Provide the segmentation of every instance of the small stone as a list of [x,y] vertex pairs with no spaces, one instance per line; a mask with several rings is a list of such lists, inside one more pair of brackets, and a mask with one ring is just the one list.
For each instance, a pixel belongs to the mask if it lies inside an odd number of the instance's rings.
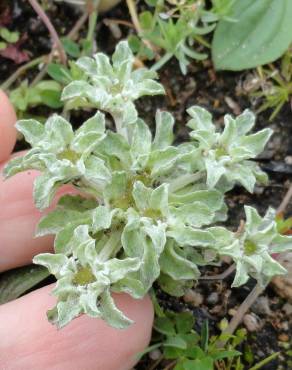
[[264,187],[260,186],[255,186],[254,190],[254,194],[261,195],[264,193]]
[[149,358],[154,361],[156,361],[160,358],[162,354],[160,350],[159,349],[155,349],[149,352]]
[[269,299],[265,296],[260,296],[255,302],[252,306],[251,309],[254,313],[261,315],[271,315],[271,311],[269,305]]
[[279,296],[286,299],[291,303],[292,303],[292,254],[291,252],[286,255],[285,254],[283,261],[281,262],[283,266],[287,271],[288,273],[285,275],[277,276],[272,279],[272,285]]
[[236,309],[232,308],[228,310],[228,314],[231,316],[233,316],[237,313]]
[[287,302],[287,303],[284,304],[282,308],[283,310],[286,314],[287,315],[289,316],[292,315],[292,304],[291,304]]
[[278,336],[279,341],[284,342],[288,342],[289,340],[289,336],[287,334],[283,333]]
[[246,314],[243,318],[243,322],[248,331],[252,332],[256,331],[260,329],[260,325],[259,321],[255,315],[251,314]]
[[292,156],[286,156],[284,160],[285,160],[286,164],[291,165],[292,165]]
[[203,297],[200,293],[195,291],[189,288],[183,297],[184,301],[191,304],[195,307],[196,307],[200,306],[203,302]]
[[217,292],[212,292],[207,298],[207,302],[208,304],[215,305],[219,300],[219,296]]
[[290,322],[285,321],[281,323],[281,329],[283,329],[285,331],[289,331],[290,326],[289,323]]

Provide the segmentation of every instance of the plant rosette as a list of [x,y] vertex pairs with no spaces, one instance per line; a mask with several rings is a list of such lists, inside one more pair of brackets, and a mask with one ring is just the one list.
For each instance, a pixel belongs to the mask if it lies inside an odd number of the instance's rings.
[[[44,266],[58,279],[53,293],[58,299],[57,306],[48,312],[48,319],[59,327],[63,327],[80,314],[101,318],[116,328],[125,328],[132,322],[115,306],[111,292],[125,292],[137,299],[142,298],[156,281],[165,292],[179,297],[200,277],[200,266],[217,264],[223,255],[230,256],[236,264],[235,287],[244,284],[251,276],[264,286],[273,276],[287,272],[271,255],[292,249],[292,237],[278,234],[274,211],[270,209],[262,219],[252,207],[245,207],[246,221],[244,228],[236,233],[216,224],[227,219],[227,207],[224,201],[224,194],[238,183],[252,193],[256,182],[267,183],[267,177],[253,160],[262,150],[273,132],[268,128],[249,135],[256,119],[250,111],[245,111],[236,118],[226,115],[224,132],[217,131],[210,114],[204,109],[196,106],[188,109],[189,116],[190,140],[179,145],[173,145],[173,133],[174,119],[170,113],[158,111],[155,118],[156,128],[154,136],[145,122],[139,118],[134,101],[142,96],[161,94],[165,90],[156,80],[156,73],[145,68],[133,70],[134,57],[127,42],[119,42],[111,60],[100,52],[92,58],[82,57],[76,63],[84,72],[82,80],[71,82],[64,90],[62,96],[67,109],[90,107],[99,110],[74,132],[70,123],[61,116],[52,115],[44,125],[34,120],[20,120],[16,126],[33,148],[24,155],[11,160],[4,170],[6,178],[26,169],[37,169],[42,173],[35,181],[34,196],[36,206],[43,210],[50,205],[57,189],[64,184],[72,184],[82,195],[66,195],[61,198],[56,208],[41,219],[36,235],[55,234],[55,254],[46,253],[36,256],[33,261]],[[105,115],[100,110],[110,114],[116,127],[115,131],[106,128]]]

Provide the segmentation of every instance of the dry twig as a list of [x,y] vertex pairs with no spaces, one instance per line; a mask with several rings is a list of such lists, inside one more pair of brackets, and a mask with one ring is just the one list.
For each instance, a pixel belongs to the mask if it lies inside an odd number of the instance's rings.
[[54,45],[58,51],[62,64],[66,64],[67,60],[66,52],[65,51],[60,40],[55,28],[47,15],[37,1],[38,0],[29,0],[29,2],[35,11],[41,19],[49,31],[53,41]]

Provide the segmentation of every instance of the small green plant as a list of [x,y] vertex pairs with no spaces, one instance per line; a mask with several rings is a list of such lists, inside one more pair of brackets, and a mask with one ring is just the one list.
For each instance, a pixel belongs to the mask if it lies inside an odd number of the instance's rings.
[[[154,325],[154,329],[160,334],[159,338],[160,342],[155,345],[163,348],[163,357],[167,360],[176,360],[174,370],[213,370],[218,363],[228,359],[230,363],[236,358],[242,354],[234,348],[245,339],[245,330],[238,330],[235,336],[230,336],[231,342],[226,348],[219,348],[218,343],[222,338],[219,336],[209,337],[209,332],[208,321],[204,321],[200,335],[193,329],[195,321],[193,315],[189,312],[176,313],[172,312],[165,312],[165,316],[156,318]],[[233,368],[230,366],[224,368],[227,370]]]
[[278,67],[272,64],[262,67],[257,68],[257,79],[260,83],[258,87],[255,91],[251,91],[250,95],[263,101],[259,107],[257,112],[262,112],[268,109],[273,110],[270,116],[270,120],[273,120],[281,110],[285,104],[291,102],[292,92],[292,51],[291,47],[282,57]]
[[[228,324],[227,320],[223,319],[219,325],[219,329],[222,333],[217,335],[210,336],[208,321],[206,320],[203,324],[199,333],[194,330],[195,320],[192,313],[187,311],[179,313],[168,311],[162,311],[162,314],[155,319],[154,326],[155,332],[153,336],[154,340],[151,346],[144,351],[143,355],[155,349],[160,348],[162,352],[161,360],[168,360],[174,370],[244,370],[246,367],[246,350],[242,353],[236,349],[247,340],[247,333],[245,329],[239,329],[232,335],[223,333],[224,329]],[[249,360],[249,370],[254,370],[259,369],[270,362],[277,357],[280,353],[274,353],[256,364],[254,364],[254,358]],[[224,340],[225,346],[220,345]]]
[[[158,48],[164,52],[160,59],[152,66],[152,70],[158,70],[168,61],[173,57],[177,58],[182,73],[186,74],[190,59],[199,60],[207,59],[207,54],[198,51],[194,49],[194,45],[203,45],[208,47],[208,43],[204,40],[203,36],[213,31],[216,26],[216,22],[222,18],[226,19],[230,6],[226,2],[221,0],[213,1],[213,7],[207,11],[205,1],[197,0],[191,1],[147,1],[147,4],[155,10],[144,11],[139,15],[142,32],[139,36],[130,36],[129,41],[133,51],[143,58],[153,59],[155,54],[149,46],[149,42],[154,46],[154,50]],[[142,40],[148,40],[147,44]]]
[[2,50],[6,49],[9,44],[12,44],[16,43],[19,39],[19,33],[10,31],[5,27],[0,27],[0,50]]
[[[98,111],[74,132],[70,123],[59,115],[52,115],[44,125],[32,119],[19,121],[16,126],[32,147],[24,156],[12,159],[4,170],[6,178],[28,169],[38,169],[41,173],[34,183],[34,197],[36,206],[42,210],[50,205],[58,188],[65,184],[71,183],[82,195],[65,195],[60,199],[56,209],[44,216],[38,226],[37,235],[55,234],[55,254],[45,253],[35,257],[34,262],[48,268],[58,281],[53,293],[58,299],[58,303],[48,314],[49,320],[61,328],[81,314],[102,318],[116,328],[125,328],[132,323],[114,304],[111,292],[126,292],[136,299],[143,298],[156,280],[164,291],[176,296],[182,295],[200,275],[200,266],[218,263],[221,256],[230,256],[236,263],[236,273],[233,286],[241,286],[252,276],[263,286],[275,275],[287,272],[271,255],[292,249],[292,237],[278,234],[274,211],[270,208],[263,219],[253,207],[245,207],[246,222],[236,233],[215,224],[228,218],[223,195],[237,183],[252,192],[256,181],[266,183],[267,177],[253,160],[262,150],[273,132],[267,128],[254,134],[248,134],[255,122],[255,116],[248,110],[236,118],[226,115],[224,131],[218,131],[206,109],[194,106],[188,109],[189,116],[190,140],[179,145],[173,145],[173,131],[174,119],[170,113],[158,111],[155,118],[156,128],[154,136],[144,121],[138,117],[134,101],[143,96],[163,93],[163,87],[156,80],[156,72],[145,69],[133,70],[134,57],[127,42],[119,42],[111,61],[105,54],[97,53],[94,58],[82,57],[75,63],[83,72],[82,79],[70,82],[61,93],[67,109],[91,108]],[[117,130],[106,129],[105,116],[100,110],[109,113]]]
[[49,80],[44,80],[39,82],[34,86],[29,86],[28,81],[24,80],[17,88],[13,89],[10,93],[10,99],[16,111],[17,111],[18,117],[22,118],[25,114],[29,108],[41,105],[45,105],[54,109],[64,106],[60,100],[62,89],[61,85],[55,81]]
[[64,87],[66,85],[74,80],[82,78],[83,73],[77,66],[75,62],[77,57],[80,56],[81,52],[78,44],[68,39],[62,39],[64,48],[66,52],[72,59],[68,61],[68,67],[58,62],[52,62],[47,65],[47,73],[48,77],[36,83],[29,83],[28,80],[23,80],[19,86],[10,90],[9,95],[11,101],[16,111],[19,118],[24,118],[29,115],[29,109],[44,105],[54,109],[63,108],[64,103],[61,99],[61,94]]

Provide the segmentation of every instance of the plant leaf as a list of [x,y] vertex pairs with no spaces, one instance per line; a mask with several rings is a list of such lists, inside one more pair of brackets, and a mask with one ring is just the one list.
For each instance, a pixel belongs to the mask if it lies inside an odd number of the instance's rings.
[[21,296],[27,291],[42,281],[50,275],[49,271],[45,268],[40,266],[29,265],[15,269],[5,272],[0,275],[0,304],[3,304],[13,300]]
[[241,70],[255,67],[272,62],[279,58],[288,48],[292,40],[292,2],[289,0],[263,0],[259,1],[249,0],[238,0],[234,2],[231,12],[230,17],[236,19],[238,22],[230,22],[224,19],[220,20],[215,32],[212,45],[212,55],[216,70]]

